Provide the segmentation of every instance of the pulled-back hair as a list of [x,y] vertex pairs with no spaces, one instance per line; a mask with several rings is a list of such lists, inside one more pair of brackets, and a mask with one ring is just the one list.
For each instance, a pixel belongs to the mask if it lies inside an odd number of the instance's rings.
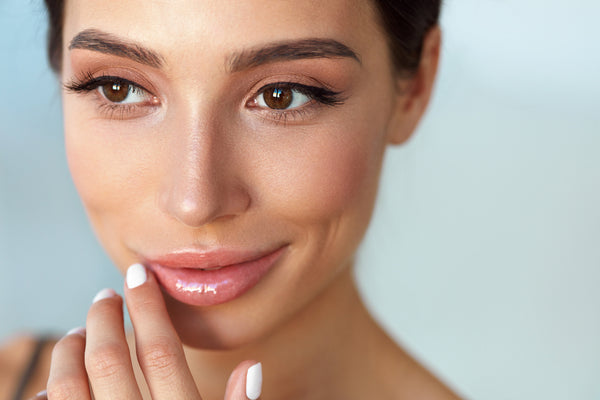
[[[441,5],[441,0],[372,0],[375,5],[387,36],[394,66],[397,73],[402,74],[410,74],[415,71],[420,62],[421,55],[424,38],[427,32],[438,23]],[[61,69],[62,53],[62,46],[65,0],[44,0],[48,11],[49,21],[47,44],[49,62],[53,70],[58,73]]]

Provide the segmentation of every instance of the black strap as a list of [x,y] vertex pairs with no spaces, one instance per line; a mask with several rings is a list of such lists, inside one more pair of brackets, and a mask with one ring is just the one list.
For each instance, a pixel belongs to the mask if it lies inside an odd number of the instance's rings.
[[36,369],[42,351],[47,343],[49,339],[45,337],[38,338],[34,349],[30,357],[30,359],[26,369],[25,369],[18,386],[13,397],[14,400],[21,400],[24,395],[25,391],[30,380]]

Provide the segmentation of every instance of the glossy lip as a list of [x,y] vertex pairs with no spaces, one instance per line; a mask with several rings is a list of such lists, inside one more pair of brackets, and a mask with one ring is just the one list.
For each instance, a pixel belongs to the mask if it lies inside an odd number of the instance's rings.
[[207,251],[182,250],[146,259],[144,264],[153,270],[160,284],[170,296],[181,302],[196,306],[207,306],[220,304],[236,299],[259,283],[262,278],[270,271],[285,251],[288,245],[278,246],[275,250],[261,251],[242,251],[222,249]]

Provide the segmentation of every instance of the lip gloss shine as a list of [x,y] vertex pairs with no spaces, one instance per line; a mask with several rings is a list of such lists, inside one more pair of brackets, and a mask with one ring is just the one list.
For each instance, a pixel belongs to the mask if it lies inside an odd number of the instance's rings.
[[263,253],[221,251],[203,252],[183,252],[171,253],[164,256],[149,259],[146,263],[149,268],[153,270],[160,284],[172,297],[181,302],[196,306],[211,306],[234,300],[255,286],[274,266],[284,253],[287,246],[283,246]]

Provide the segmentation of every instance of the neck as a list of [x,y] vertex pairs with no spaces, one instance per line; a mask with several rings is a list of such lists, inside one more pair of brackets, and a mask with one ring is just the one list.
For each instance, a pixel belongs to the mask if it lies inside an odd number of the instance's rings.
[[[350,398],[367,389],[364,382],[376,382],[376,379],[369,379],[364,375],[377,372],[390,359],[398,356],[399,350],[371,318],[364,306],[357,291],[351,268],[347,268],[331,285],[293,318],[269,336],[256,343],[231,351],[206,351],[186,348],[188,363],[205,400],[223,398],[224,385],[233,367],[245,359],[255,359],[262,362],[264,376],[263,391],[270,398],[308,398],[313,399]],[[374,354],[378,354],[378,360],[373,360]],[[389,350],[381,353],[382,346]]]

